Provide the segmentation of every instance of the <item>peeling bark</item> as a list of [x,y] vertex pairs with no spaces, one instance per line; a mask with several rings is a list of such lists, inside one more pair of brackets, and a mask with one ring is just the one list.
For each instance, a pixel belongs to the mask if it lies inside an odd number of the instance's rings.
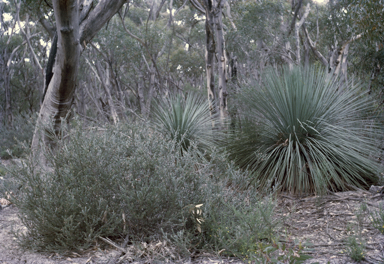
[[335,64],[336,68],[335,69],[334,75],[337,76],[342,72],[342,73],[344,77],[346,81],[347,79],[347,75],[346,77],[347,71],[347,59],[349,48],[350,43],[362,37],[363,35],[364,34],[360,34],[353,37],[349,40],[344,43],[341,48],[338,54],[338,57]]
[[[215,115],[217,112],[217,103],[219,104],[219,113],[222,121],[228,116],[227,107],[227,74],[226,69],[227,63],[225,45],[223,26],[222,15],[226,0],[204,0],[202,5],[198,0],[189,0],[200,12],[204,11],[206,18],[205,22],[206,36],[206,43],[205,58],[206,64],[207,84],[208,98],[211,115]],[[217,56],[218,64],[218,79],[219,99],[218,103],[216,99],[215,85],[214,83],[215,55]]]
[[[51,133],[58,134],[60,130],[61,118],[65,118],[71,106],[76,83],[76,76],[78,71],[80,54],[79,31],[79,25],[78,6],[76,0],[66,2],[60,1],[53,1],[55,14],[58,38],[58,55],[56,59],[56,63],[53,77],[49,85],[46,95],[46,99],[43,103],[40,111],[39,118],[32,144],[32,149],[37,149],[40,139],[46,145],[54,145]],[[46,127],[42,132],[40,126]],[[51,127],[54,131],[50,131]]]

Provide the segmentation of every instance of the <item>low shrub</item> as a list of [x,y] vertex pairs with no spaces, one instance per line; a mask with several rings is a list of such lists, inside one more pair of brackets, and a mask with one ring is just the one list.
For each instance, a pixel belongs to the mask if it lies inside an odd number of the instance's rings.
[[362,84],[355,80],[341,84],[337,80],[329,78],[326,72],[315,69],[307,69],[297,68],[292,70],[286,69],[278,72],[271,70],[264,77],[262,85],[256,84],[244,89],[239,96],[239,102],[241,118],[238,129],[229,139],[227,146],[229,158],[242,168],[248,169],[253,172],[251,181],[258,184],[261,190],[273,186],[278,187],[282,191],[288,191],[294,193],[324,193],[329,190],[346,190],[352,186],[367,187],[378,181],[379,166],[378,161],[378,135],[382,134],[377,121],[373,116],[374,104],[363,88]]
[[365,243],[360,239],[362,238],[359,239],[355,236],[349,236],[347,242],[346,251],[351,259],[355,261],[359,262],[365,259],[366,252],[365,251]]
[[[27,226],[27,233],[22,236],[23,245],[41,250],[49,251],[85,249],[93,245],[98,237],[116,238],[128,235],[131,241],[160,241],[166,238],[177,246],[178,253],[183,256],[201,248],[217,250],[225,247],[232,256],[248,243],[255,243],[259,240],[269,243],[275,233],[274,206],[269,197],[262,200],[255,189],[241,192],[234,188],[226,188],[227,181],[240,182],[245,176],[226,161],[225,157],[213,153],[209,162],[201,156],[192,142],[188,152],[181,153],[176,141],[168,141],[159,133],[150,129],[146,124],[132,125],[127,126],[109,127],[88,130],[75,126],[67,138],[57,142],[57,150],[46,154],[49,165],[47,171],[39,165],[38,155],[32,157],[21,167],[10,170],[21,187],[19,193],[13,196],[12,201],[19,207],[21,220]],[[222,231],[231,228],[231,232],[227,234]]]

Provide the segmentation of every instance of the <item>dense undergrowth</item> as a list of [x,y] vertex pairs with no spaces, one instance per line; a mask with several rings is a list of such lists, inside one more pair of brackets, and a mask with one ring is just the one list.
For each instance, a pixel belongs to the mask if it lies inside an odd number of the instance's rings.
[[[200,97],[192,94],[174,96],[157,103],[150,122],[89,127],[75,120],[62,139],[56,139],[55,150],[29,154],[21,166],[14,167],[1,182],[7,188],[1,188],[19,208],[21,219],[28,231],[20,236],[23,245],[38,250],[49,251],[84,250],[95,244],[100,237],[115,239],[127,238],[132,242],[166,241],[172,244],[178,256],[184,257],[197,252],[208,251],[258,262],[273,261],[300,261],[307,258],[299,252],[304,248],[279,243],[281,219],[276,218],[276,205],[272,194],[282,191],[297,193],[322,193],[356,186],[363,187],[378,181],[378,140],[382,133],[378,123],[372,115],[373,103],[358,83],[339,84],[336,80],[329,79],[325,73],[314,70],[305,71],[298,69],[290,72],[285,71],[280,74],[270,72],[265,78],[264,86],[248,87],[239,93],[236,128],[231,132],[211,128],[216,120],[210,114],[208,104]],[[48,166],[42,166],[40,153],[45,155]],[[381,214],[373,219],[381,226]]]
[[[227,162],[224,156],[213,151],[208,161],[193,144],[184,152],[179,151],[179,146],[175,141],[169,140],[143,123],[126,125],[100,127],[96,129],[84,129],[80,126],[73,128],[66,139],[57,141],[57,152],[45,154],[51,168],[45,171],[38,163],[38,159],[33,156],[26,160],[23,166],[11,170],[12,176],[18,183],[11,200],[19,208],[21,220],[29,230],[20,236],[23,245],[33,249],[47,251],[84,250],[95,244],[98,237],[120,238],[128,236],[131,241],[151,241],[166,240],[174,245],[179,256],[184,256],[200,250],[205,250],[213,252],[224,251],[225,255],[244,257],[254,257],[265,254],[263,248],[278,241],[279,221],[274,217],[275,204],[272,196],[264,194],[264,198],[253,186],[244,191],[226,186],[229,181],[234,186],[245,178],[244,174]],[[270,256],[277,253],[269,252]]]

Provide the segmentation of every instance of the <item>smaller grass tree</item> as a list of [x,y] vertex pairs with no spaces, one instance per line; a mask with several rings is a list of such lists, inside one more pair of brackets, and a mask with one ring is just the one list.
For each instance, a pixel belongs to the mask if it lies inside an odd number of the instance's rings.
[[279,72],[271,70],[267,73],[261,86],[254,85],[244,89],[239,97],[239,103],[242,113],[242,127],[232,135],[227,146],[229,157],[242,167],[253,171],[252,181],[258,183],[261,188],[277,187],[280,191],[287,191],[295,193],[323,193],[329,190],[345,190],[352,186],[365,187],[377,181],[379,165],[376,161],[378,153],[378,124],[372,115],[374,104],[367,93],[363,91],[361,83],[354,81],[341,84],[336,80],[331,78],[323,71],[314,68],[308,69],[297,68],[291,71],[284,69]]
[[193,142],[200,150],[205,151],[214,146],[215,142],[220,136],[221,132],[212,130],[212,122],[217,121],[217,117],[210,115],[209,105],[207,100],[198,94],[190,93],[185,96],[181,94],[171,95],[156,102],[153,114],[153,123],[155,128],[164,135],[174,141],[181,146],[182,151],[187,151]]

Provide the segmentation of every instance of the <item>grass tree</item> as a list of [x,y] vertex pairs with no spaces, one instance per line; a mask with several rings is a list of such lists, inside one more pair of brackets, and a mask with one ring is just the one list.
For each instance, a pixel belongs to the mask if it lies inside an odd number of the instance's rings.
[[365,187],[377,181],[379,164],[377,163],[378,147],[377,136],[379,132],[378,125],[372,115],[374,104],[359,82],[350,82],[341,84],[335,79],[328,78],[326,72],[314,68],[305,70],[300,67],[290,71],[286,69],[279,72],[270,70],[266,75],[262,85],[251,86],[244,90],[240,96],[241,107],[243,115],[242,128],[232,136],[227,146],[229,157],[242,167],[253,171],[252,182],[257,182],[261,188],[268,188],[273,186],[281,191],[287,191],[295,193],[323,193],[329,190],[344,190],[352,186]]
[[[201,150],[206,150],[215,143],[212,127],[212,123],[218,116],[211,116],[209,104],[206,99],[196,94],[188,94],[185,98],[180,94],[176,94],[158,101],[155,106],[153,114],[153,123],[156,129],[174,141],[181,146],[182,150],[188,150],[188,149],[194,141]],[[217,140],[220,133],[220,131],[216,131],[215,139]]]

